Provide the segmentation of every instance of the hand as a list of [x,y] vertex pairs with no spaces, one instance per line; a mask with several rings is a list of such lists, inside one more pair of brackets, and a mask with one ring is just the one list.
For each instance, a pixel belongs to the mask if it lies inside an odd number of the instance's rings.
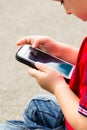
[[60,50],[57,42],[56,42],[52,39],[46,36],[30,36],[23,38],[17,42],[17,45],[20,46],[21,44],[21,46],[26,44],[30,44],[33,46],[31,47],[38,48],[39,48],[45,52],[49,53],[50,54],[55,56],[58,55],[59,51]]
[[35,78],[36,78],[37,81],[42,88],[54,94],[54,92],[57,86],[61,84],[66,84],[66,83],[63,77],[59,72],[52,68],[44,64],[37,62],[36,61],[35,65],[38,69],[38,70],[31,68],[29,70],[29,74]]

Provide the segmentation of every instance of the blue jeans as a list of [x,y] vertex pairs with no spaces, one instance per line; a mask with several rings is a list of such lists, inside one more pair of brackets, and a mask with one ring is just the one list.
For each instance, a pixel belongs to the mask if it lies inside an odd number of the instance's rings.
[[64,122],[64,117],[62,112],[57,102],[57,101],[54,96],[45,95],[42,95],[38,96],[32,99],[27,106],[27,107],[24,111],[23,118],[24,116],[24,120],[22,121],[17,120],[7,121],[1,124],[0,125],[0,130],[66,130],[66,128]]

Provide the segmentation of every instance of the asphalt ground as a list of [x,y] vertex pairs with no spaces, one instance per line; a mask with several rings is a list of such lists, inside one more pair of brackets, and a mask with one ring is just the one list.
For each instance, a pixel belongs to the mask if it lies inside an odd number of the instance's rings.
[[30,35],[46,35],[53,38],[58,41],[66,43],[76,47],[79,47],[81,43],[83,38],[86,36],[87,30],[87,23],[77,19],[77,18],[72,15],[69,16],[65,14],[63,7],[59,4],[50,0],[0,0],[0,122],[2,122],[6,120],[15,119],[22,119],[22,116],[23,110],[30,99],[38,94],[46,93],[46,91],[42,90],[36,82],[35,79],[28,75],[28,67],[22,64],[15,60],[15,54],[17,49],[16,42],[18,40],[23,37]]

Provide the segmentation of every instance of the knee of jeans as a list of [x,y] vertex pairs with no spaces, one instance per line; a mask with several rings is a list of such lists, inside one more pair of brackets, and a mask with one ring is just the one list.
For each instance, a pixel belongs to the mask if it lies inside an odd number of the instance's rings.
[[[35,97],[31,99],[31,102],[30,100],[26,107],[24,111],[24,113],[28,112],[26,113],[31,112],[33,111],[31,110],[42,110],[44,107],[44,111],[46,111],[47,111],[47,104],[49,107],[54,106],[54,110],[55,108],[55,106],[60,108],[58,103],[56,99],[52,94],[52,96],[47,94],[43,95],[43,94],[36,96]],[[46,110],[45,110],[45,109],[46,109]]]
[[36,121],[38,122],[39,120],[46,123],[46,121],[50,121],[48,123],[50,122],[50,126],[52,124],[51,121],[52,120],[54,125],[55,124],[58,122],[62,121],[63,115],[61,109],[58,104],[56,99],[54,99],[56,98],[49,95],[40,95],[32,99],[25,110],[24,115],[24,119],[28,121],[29,120]]
[[37,102],[40,101],[44,102],[49,101],[49,102],[52,101],[57,105],[59,106],[58,102],[55,97],[55,96],[47,94],[41,94],[39,95],[38,95],[31,99],[27,105],[25,109],[27,109],[30,105],[32,102],[37,101]]

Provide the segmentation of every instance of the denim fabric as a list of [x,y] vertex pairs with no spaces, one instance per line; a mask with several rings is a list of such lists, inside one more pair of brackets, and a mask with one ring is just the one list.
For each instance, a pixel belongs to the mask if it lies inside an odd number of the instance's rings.
[[64,117],[60,108],[55,98],[55,97],[47,95],[41,95],[39,96],[38,96],[34,98],[28,103],[27,107],[24,111],[23,118],[24,116],[24,121],[19,121],[15,120],[11,121],[7,121],[4,123],[0,125],[0,130],[66,130],[64,122]]

